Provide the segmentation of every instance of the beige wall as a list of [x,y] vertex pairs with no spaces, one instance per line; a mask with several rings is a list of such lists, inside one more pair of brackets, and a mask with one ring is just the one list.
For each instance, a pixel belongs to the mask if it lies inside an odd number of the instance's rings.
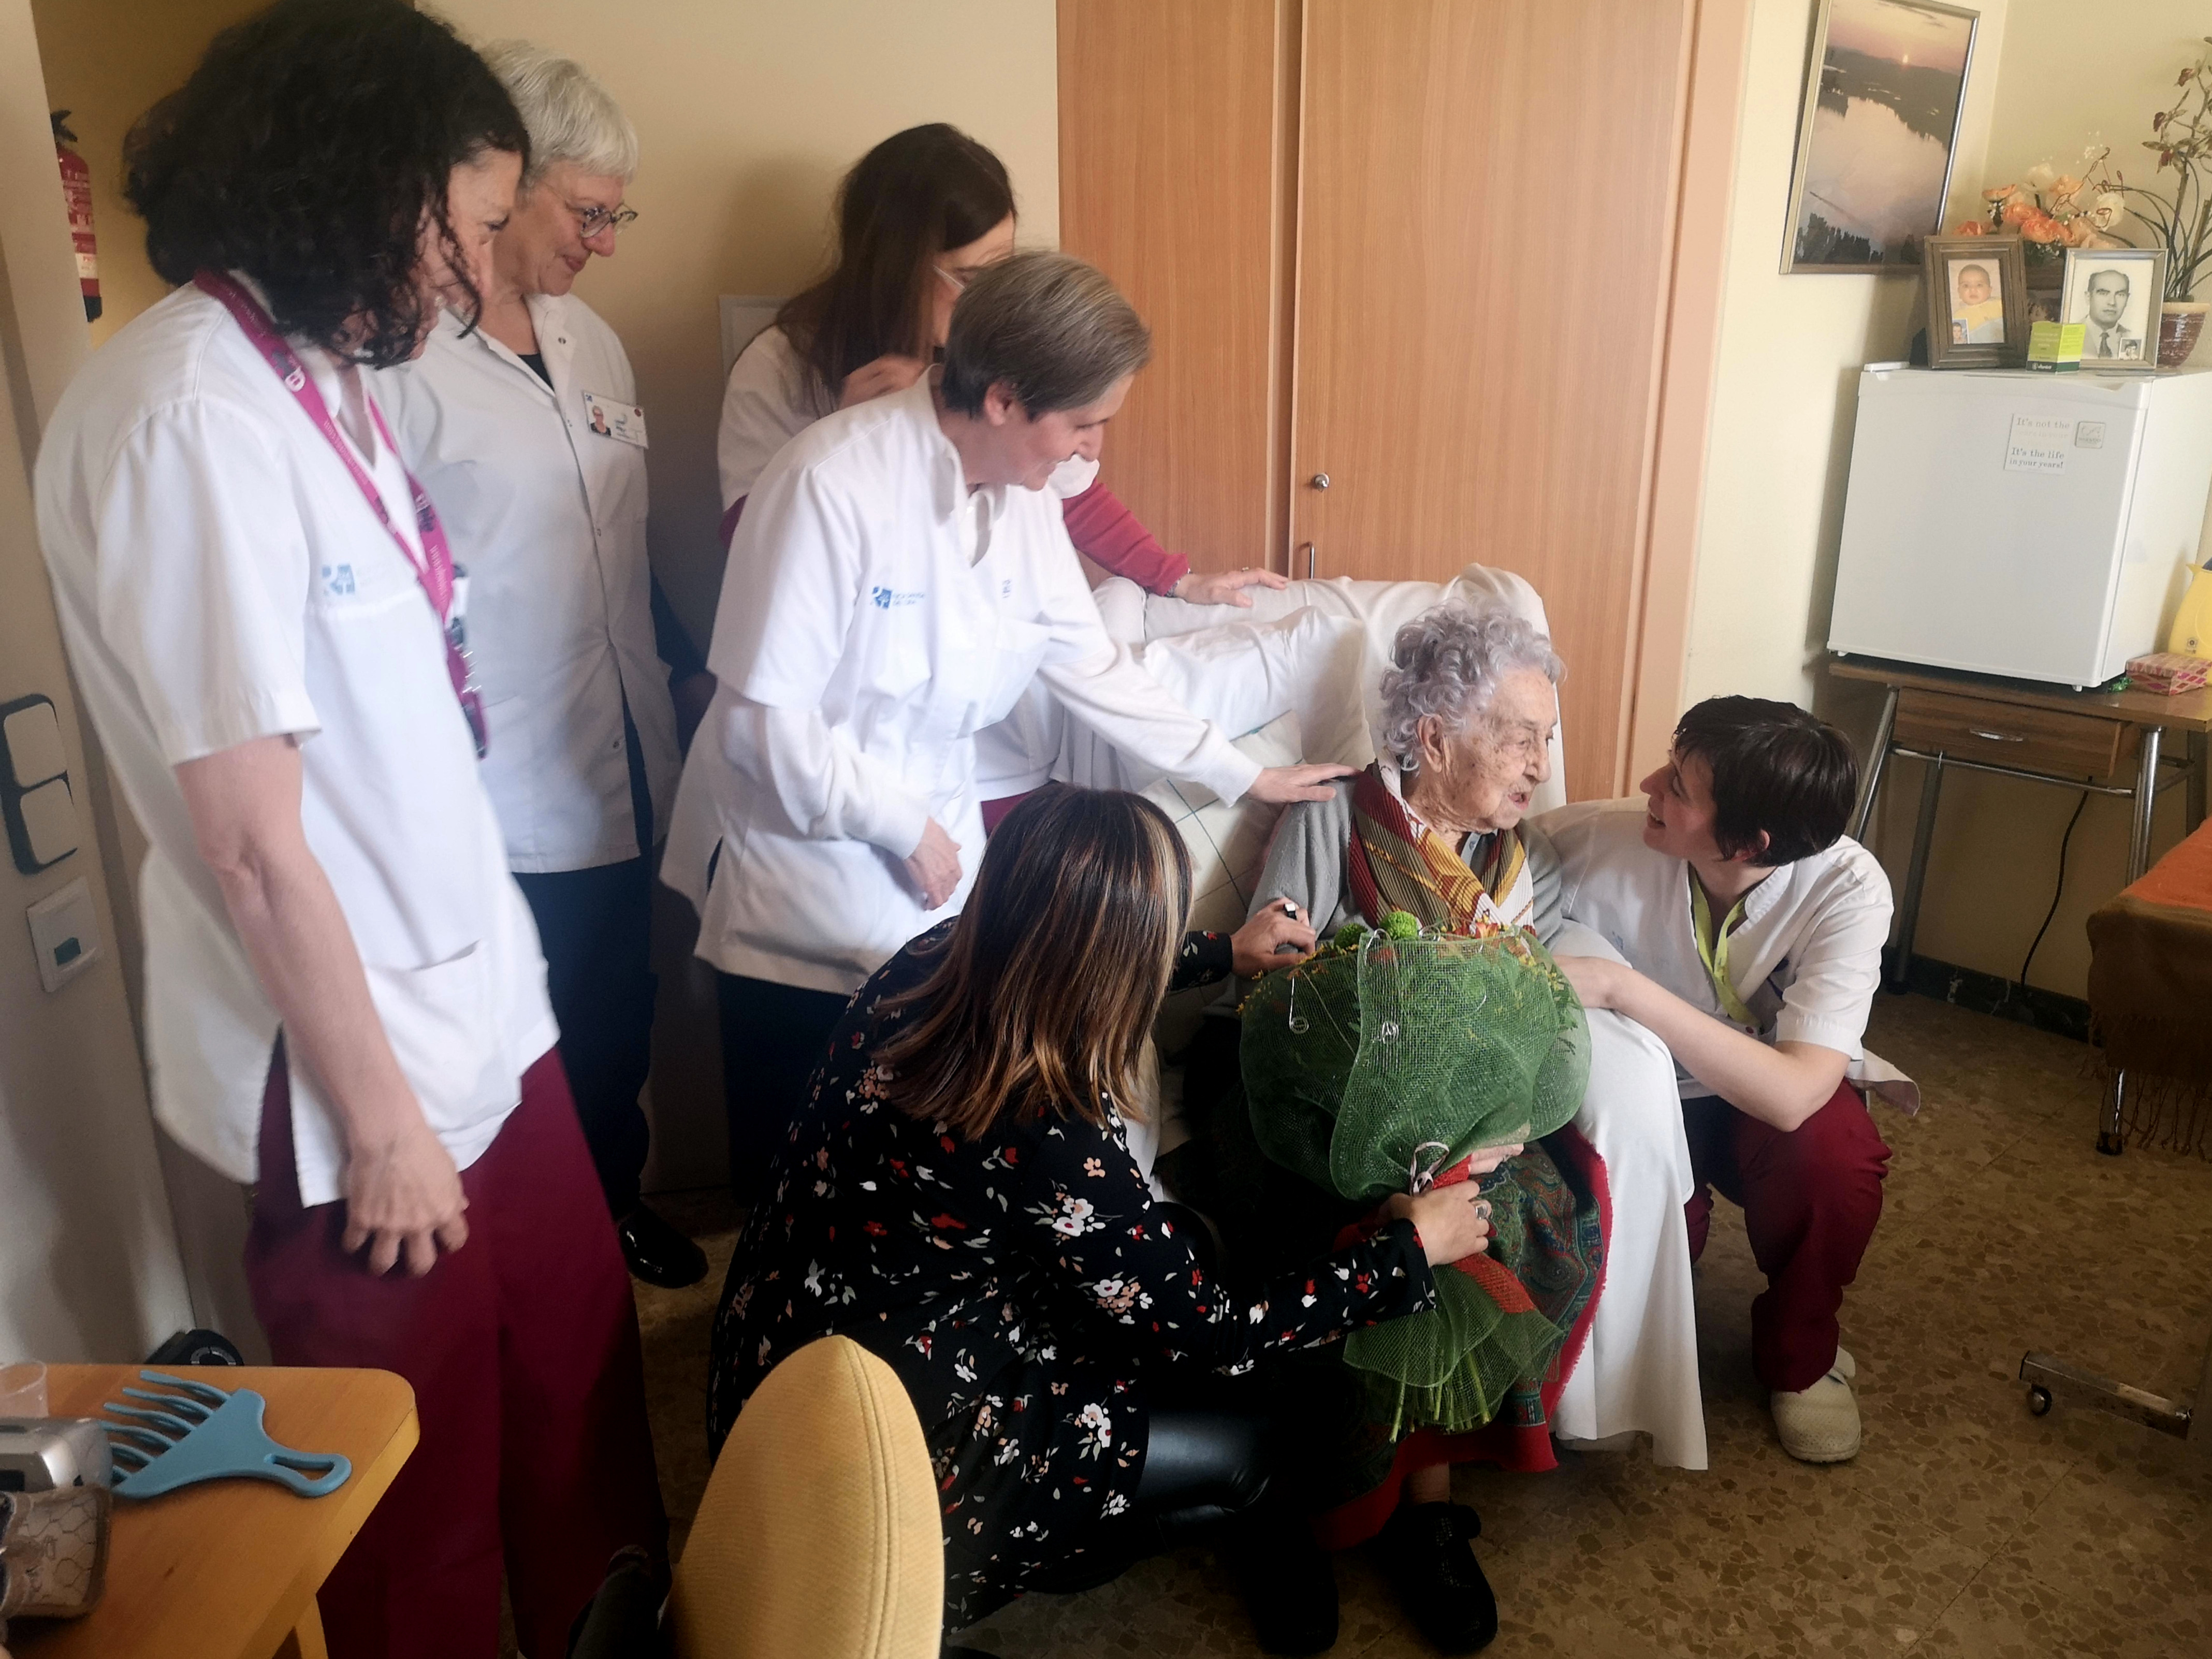
[[[2062,172],[2077,172],[2083,148],[2093,140],[2112,146],[2114,160],[2130,181],[2158,188],[2154,155],[2142,148],[2154,112],[2170,108],[2178,73],[2204,50],[2204,36],[2212,33],[2212,8],[2203,0],[2129,0],[2108,9],[2086,7],[2078,0],[2009,0],[2002,67],[1989,150],[1990,185],[2014,181],[2033,163],[2049,161]],[[2128,233],[2139,241],[2148,240],[2139,228]]]
[[1053,245],[1058,235],[1055,28],[1054,0],[933,0],[926,5],[857,0],[658,0],[652,5],[607,4],[605,0],[447,0],[440,9],[476,42],[523,35],[578,58],[610,88],[641,131],[643,165],[628,199],[641,213],[612,262],[594,261],[577,290],[621,333],[636,368],[651,436],[653,562],[686,621],[702,642],[710,623],[720,567],[713,434],[720,397],[717,295],[791,293],[815,270],[827,247],[830,197],[839,174],[878,139],[910,125],[943,119],[960,125],[1002,155],[1015,182],[1026,244]]

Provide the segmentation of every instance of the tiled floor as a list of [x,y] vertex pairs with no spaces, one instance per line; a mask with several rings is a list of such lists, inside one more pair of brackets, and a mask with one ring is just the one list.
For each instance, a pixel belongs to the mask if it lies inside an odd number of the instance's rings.
[[[1921,1079],[1929,1105],[1916,1121],[1877,1109],[1894,1156],[1885,1217],[1845,1311],[1846,1342],[1857,1358],[1867,1446],[1855,1463],[1815,1470],[1781,1454],[1748,1364],[1748,1304],[1759,1284],[1736,1214],[1723,1205],[1699,1281],[1701,1355],[1713,1467],[1700,1474],[1655,1468],[1643,1451],[1585,1456],[1540,1477],[1460,1470],[1455,1488],[1486,1523],[1478,1553],[1498,1592],[1504,1624],[1492,1653],[1610,1656],[2111,1656],[2115,1659],[2212,1656],[2212,1457],[2190,1465],[2174,1441],[2091,1413],[2030,1416],[2014,1375],[2024,1350],[2041,1347],[2168,1395],[2193,1389],[2212,1317],[2212,1165],[2160,1154],[2099,1158],[2090,1146],[2096,1101],[2081,1046],[1919,998],[1882,999],[1874,1045]],[[1113,1585],[1076,1598],[1030,1597],[969,1633],[967,1641],[1009,1658],[1255,1654],[1237,1600],[1202,1551],[1145,1564]],[[715,1270],[696,1291],[645,1293],[641,1303],[663,1480],[680,1534],[705,1481],[702,1423],[708,1319],[730,1244],[727,1212],[705,1196],[670,1211],[709,1240]],[[1365,1560],[1338,1561],[1344,1613],[1337,1655],[1390,1659],[1426,1652]]]

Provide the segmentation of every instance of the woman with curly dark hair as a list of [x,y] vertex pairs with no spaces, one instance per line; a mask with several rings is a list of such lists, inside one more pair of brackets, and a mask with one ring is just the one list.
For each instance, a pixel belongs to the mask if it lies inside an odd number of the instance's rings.
[[477,769],[485,728],[461,643],[465,586],[435,511],[400,460],[362,369],[410,358],[446,307],[474,318],[528,145],[502,84],[446,26],[394,0],[283,0],[218,37],[188,82],[142,119],[127,144],[128,184],[155,267],[180,287],[110,340],[64,393],[37,465],[39,523],[64,629],[94,725],[152,848],[142,879],[148,1039],[156,1115],[192,1154],[255,1191],[245,1270],[277,1363],[392,1370],[414,1387],[421,1447],[319,1592],[331,1651],[340,1656],[495,1654],[503,1569],[525,1651],[554,1655],[617,1547],[664,1547],[629,1284],[562,1073],[538,939]]

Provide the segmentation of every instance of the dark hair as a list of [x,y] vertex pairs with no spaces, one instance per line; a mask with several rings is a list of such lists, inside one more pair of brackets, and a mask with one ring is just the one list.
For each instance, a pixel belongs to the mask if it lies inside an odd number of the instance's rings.
[[1842,836],[1856,793],[1857,765],[1849,741],[1837,728],[1791,703],[1742,696],[1705,700],[1681,716],[1673,737],[1676,760],[1696,755],[1709,767],[1715,804],[1714,836],[1722,853],[1729,857],[1759,848],[1761,833],[1768,838],[1764,851],[1756,852],[1755,862],[1768,866],[1785,865],[1825,850]]
[[1193,882],[1185,842],[1166,815],[1141,796],[1051,784],[1017,805],[989,838],[973,893],[933,975],[919,987],[884,1006],[917,1013],[875,1054],[888,1075],[885,1095],[898,1109],[925,1122],[943,1122],[973,1140],[1010,1109],[1026,1119],[1049,1109],[1103,1125],[1108,1098],[1125,1115],[1134,1115],[1133,1086],[1142,1046],[1158,1014],[1186,925]]
[[1127,301],[1098,269],[1064,252],[1036,252],[1012,256],[977,275],[954,307],[939,387],[946,407],[967,416],[979,415],[991,386],[1004,381],[1030,417],[1094,403],[1117,381],[1141,368],[1150,358],[1150,333]]
[[844,176],[836,196],[837,256],[830,273],[783,305],[776,319],[820,387],[834,402],[852,372],[886,353],[929,359],[935,343],[922,337],[922,302],[939,255],[979,240],[1016,210],[1006,167],[991,150],[948,124],[934,123],[902,131],[875,146]]
[[397,0],[283,0],[218,34],[188,81],[139,118],[125,143],[126,198],[146,222],[148,259],[165,280],[181,285],[202,270],[241,270],[262,289],[278,328],[369,366],[391,366],[411,356],[424,329],[423,300],[416,286],[423,221],[434,223],[473,313],[481,307],[447,216],[447,191],[453,169],[496,150],[527,157],[527,132],[507,93],[486,64],[442,22]]

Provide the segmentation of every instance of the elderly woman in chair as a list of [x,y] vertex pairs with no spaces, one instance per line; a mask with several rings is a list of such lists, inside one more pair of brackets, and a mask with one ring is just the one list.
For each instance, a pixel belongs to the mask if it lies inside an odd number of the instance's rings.
[[[1570,1128],[1526,1148],[1521,1188],[1533,1195],[1528,1259],[1510,1266],[1564,1334],[1547,1376],[1528,1379],[1481,1432],[1450,1436],[1376,1421],[1319,1370],[1328,1414],[1347,1419],[1334,1494],[1346,1501],[1321,1528],[1340,1547],[1382,1531],[1384,1563],[1413,1618],[1446,1651],[1469,1650],[1465,1607],[1486,1597],[1451,1593],[1474,1569],[1466,1549],[1480,1521],[1449,1500],[1449,1464],[1486,1460],[1522,1470],[1553,1467],[1551,1439],[1590,1442],[1649,1433],[1656,1462],[1702,1468],[1705,1461],[1684,1205],[1692,1186],[1673,1067],[1663,1046],[1645,1030],[1610,1012],[1590,1012],[1589,1089]],[[1547,837],[1521,823],[1536,789],[1549,776],[1561,662],[1539,629],[1509,611],[1441,604],[1399,630],[1384,681],[1377,762],[1336,784],[1331,799],[1292,806],[1282,818],[1256,889],[1330,937],[1350,921],[1378,927],[1395,910],[1443,933],[1525,928],[1549,949],[1618,958],[1603,939],[1559,914],[1559,860]],[[1235,1254],[1265,1258],[1285,1245],[1283,1187],[1298,1178],[1271,1164],[1255,1182],[1231,1171],[1258,1154],[1218,1046],[1212,1088],[1194,1051],[1186,1109],[1208,1096],[1223,1102],[1198,1128],[1215,1162],[1178,1191],[1216,1215]],[[1324,1233],[1340,1223],[1335,1197],[1309,1190],[1308,1221]]]

